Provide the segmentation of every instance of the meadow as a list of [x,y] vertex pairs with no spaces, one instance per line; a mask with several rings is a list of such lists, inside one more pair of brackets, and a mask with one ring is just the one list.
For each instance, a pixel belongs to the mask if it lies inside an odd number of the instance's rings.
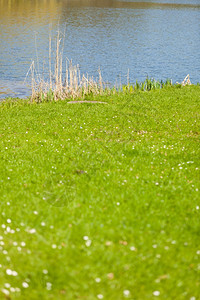
[[67,100],[38,103],[31,103],[26,100],[8,99],[0,105],[0,199],[0,299],[68,299],[104,299],[113,300],[130,299],[134,300],[155,299],[178,299],[198,300],[200,293],[200,172],[199,160],[200,154],[199,140],[200,86],[170,86],[149,91],[132,91],[126,90],[108,95],[86,95],[85,99],[89,101],[100,101],[104,103],[71,103]]

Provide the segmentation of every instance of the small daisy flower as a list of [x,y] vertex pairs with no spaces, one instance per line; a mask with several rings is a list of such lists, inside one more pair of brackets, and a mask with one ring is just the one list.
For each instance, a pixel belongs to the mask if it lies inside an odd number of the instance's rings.
[[160,292],[158,291],[154,291],[153,294],[155,296],[159,296],[160,294]]
[[131,246],[130,249],[132,251],[136,251],[136,248],[133,246]]
[[6,274],[10,276],[11,274],[12,276],[12,270],[11,269],[7,269],[6,272]]
[[91,246],[92,241],[91,240],[87,240],[85,243],[86,246],[89,247]]
[[10,293],[7,289],[2,289],[2,291],[1,289],[2,293],[8,296]]
[[46,284],[46,288],[47,290],[51,290],[52,286],[52,283],[48,282]]
[[28,288],[29,286],[27,282],[23,282],[22,285],[23,288]]
[[130,291],[129,290],[125,290],[124,289],[123,294],[125,297],[129,297],[130,295]]

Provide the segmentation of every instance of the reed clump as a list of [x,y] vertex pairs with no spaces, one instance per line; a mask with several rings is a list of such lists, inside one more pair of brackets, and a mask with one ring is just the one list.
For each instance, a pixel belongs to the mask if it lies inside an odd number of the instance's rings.
[[[72,61],[67,58],[64,60],[65,68],[63,71],[63,48],[61,45],[62,38],[60,38],[60,32],[58,32],[56,39],[56,50],[55,54],[54,63],[52,63],[52,44],[51,35],[49,38],[49,78],[45,80],[41,77],[34,61],[33,60],[29,70],[31,75],[31,102],[35,102],[54,101],[68,99],[83,98],[87,95],[91,94],[96,95],[100,95],[106,92],[109,93],[110,90],[103,81],[100,68],[99,67],[98,74],[98,78],[96,81],[94,78],[84,74],[82,76],[80,70],[79,65],[73,65]],[[36,65],[39,65],[38,61]]]
[[[127,75],[127,85],[113,86],[112,88],[103,81],[100,68],[98,71],[98,78],[89,77],[88,74],[81,75],[79,65],[73,65],[72,61],[67,58],[63,59],[64,38],[61,37],[61,33],[58,31],[56,38],[56,49],[54,59],[52,56],[52,39],[50,34],[49,37],[49,61],[48,80],[41,77],[39,70],[39,60],[37,55],[37,65],[33,60],[27,75],[31,73],[31,102],[36,102],[36,103],[70,99],[85,99],[89,95],[108,95],[118,93],[132,93],[136,91],[148,91],[165,88],[173,85],[171,79],[167,79],[166,81],[151,79],[147,77],[143,82],[129,83],[129,71]],[[175,83],[179,87],[187,85],[191,85],[189,73],[181,83]],[[37,44],[36,46],[36,54],[37,52]]]

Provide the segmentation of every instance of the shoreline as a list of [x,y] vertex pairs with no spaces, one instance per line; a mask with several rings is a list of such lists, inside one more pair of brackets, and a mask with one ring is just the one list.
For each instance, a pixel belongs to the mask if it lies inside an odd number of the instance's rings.
[[[32,102],[47,102],[63,100],[72,100],[73,103],[75,100],[82,101],[87,100],[87,97],[100,95],[99,96],[107,95],[108,96],[118,94],[123,94],[129,93],[131,94],[139,91],[148,92],[154,90],[160,90],[166,88],[172,87],[177,88],[182,88],[185,86],[200,86],[200,83],[192,84],[190,81],[189,75],[187,75],[184,80],[180,83],[177,82],[173,84],[172,80],[168,79],[165,81],[158,81],[154,79],[147,79],[143,82],[131,83],[127,85],[123,85],[117,88],[115,86],[111,87],[106,87],[108,86],[103,87],[103,83],[100,84],[95,82],[90,86],[87,87],[88,91],[82,91],[83,88],[80,85],[74,93],[72,87],[70,94],[62,95],[62,90],[65,90],[64,85],[58,93],[58,96],[54,96],[54,90],[50,91],[41,91],[36,89],[34,92],[35,94],[34,96],[32,95],[21,97],[16,96],[10,97],[8,96],[4,98],[0,98],[0,103],[6,101],[20,100],[26,101],[30,100]],[[94,89],[93,87],[94,84]],[[60,99],[59,97],[60,94]],[[57,90],[56,91],[57,94]]]

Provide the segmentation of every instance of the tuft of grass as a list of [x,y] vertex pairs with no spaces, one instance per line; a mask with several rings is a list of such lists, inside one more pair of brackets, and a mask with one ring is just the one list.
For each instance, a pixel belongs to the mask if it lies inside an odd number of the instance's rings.
[[17,101],[8,101],[0,105],[0,150],[0,196],[1,200],[0,229],[0,299],[45,299],[89,299],[156,299],[198,299],[200,291],[199,273],[200,269],[199,224],[200,211],[199,194],[200,189],[199,178],[199,130],[200,126],[199,111],[200,86],[185,86],[180,89],[173,86],[147,92],[138,91],[99,96],[88,95],[88,99],[107,102],[107,105],[86,103],[70,104],[66,101],[37,104]]

